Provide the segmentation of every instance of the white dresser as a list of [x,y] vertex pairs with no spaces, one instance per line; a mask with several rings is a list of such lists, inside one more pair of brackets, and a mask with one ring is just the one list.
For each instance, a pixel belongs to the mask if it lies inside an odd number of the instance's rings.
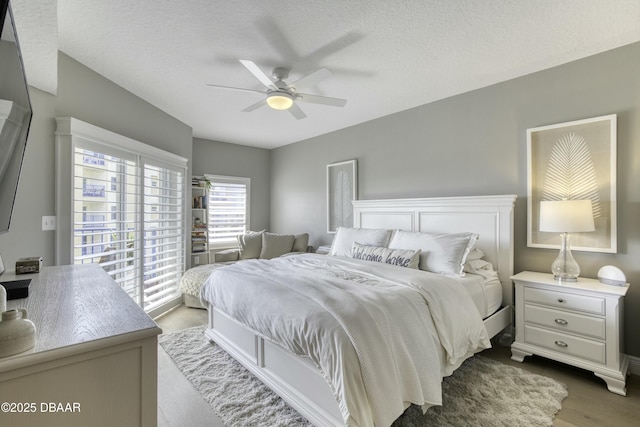
[[[21,275],[15,279],[33,278],[27,298],[8,301],[7,308],[24,308],[36,326],[37,342],[35,349],[30,352],[0,359],[0,426],[157,426],[157,336],[161,331],[149,316],[97,265],[46,267],[39,274]],[[0,281],[12,280],[11,275],[3,274]]]
[[512,277],[515,287],[516,338],[511,347],[513,360],[522,362],[525,356],[538,355],[592,371],[605,381],[610,391],[622,395],[626,395],[626,379],[629,361],[623,350],[623,301],[629,286],[615,286],[603,284],[597,280],[580,277],[577,282],[557,282],[551,274],[524,271]]

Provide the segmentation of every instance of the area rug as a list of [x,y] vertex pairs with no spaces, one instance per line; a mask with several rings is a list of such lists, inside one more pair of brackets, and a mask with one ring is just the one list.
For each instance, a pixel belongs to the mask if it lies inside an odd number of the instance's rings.
[[[552,426],[554,417],[561,408],[561,402],[568,395],[566,386],[552,379],[476,355],[465,362],[454,374],[443,381],[443,406],[430,408],[425,415],[417,406],[410,406],[394,423],[392,427],[495,426],[513,427],[518,426]],[[218,346],[210,342],[204,335],[204,325],[160,336],[159,342],[185,376],[194,386],[228,427],[267,426],[274,427],[311,426],[305,419]]]

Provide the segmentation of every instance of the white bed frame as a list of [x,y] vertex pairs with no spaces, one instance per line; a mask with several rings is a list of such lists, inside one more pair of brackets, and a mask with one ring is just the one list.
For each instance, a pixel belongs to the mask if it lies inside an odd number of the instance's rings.
[[[408,231],[437,232],[476,232],[479,236],[476,246],[485,251],[485,258],[493,263],[499,275],[503,289],[503,305],[497,312],[484,320],[491,338],[512,324],[513,286],[510,278],[513,274],[513,212],[516,195],[502,196],[455,197],[412,199],[369,200],[354,201],[354,226],[364,228],[400,229]],[[214,307],[208,306],[209,325],[205,335],[213,340],[312,423],[317,426],[344,426],[343,420],[336,401],[328,385],[315,365],[307,358],[295,355],[264,338],[259,334],[235,321]]]

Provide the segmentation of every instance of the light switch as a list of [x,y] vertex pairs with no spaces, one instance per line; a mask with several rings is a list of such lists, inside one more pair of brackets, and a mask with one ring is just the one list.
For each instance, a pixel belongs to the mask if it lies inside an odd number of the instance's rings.
[[42,229],[43,231],[54,230],[56,229],[56,217],[54,216],[43,216],[42,219]]

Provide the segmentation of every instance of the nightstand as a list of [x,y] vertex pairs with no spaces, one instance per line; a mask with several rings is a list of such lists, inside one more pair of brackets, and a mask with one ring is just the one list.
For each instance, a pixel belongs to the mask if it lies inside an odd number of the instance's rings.
[[628,358],[623,352],[623,301],[630,284],[623,286],[604,285],[597,280],[579,277],[577,282],[557,282],[551,274],[524,271],[512,277],[515,287],[516,338],[511,347],[513,361],[523,362],[525,356],[537,355],[592,371],[606,382],[608,388],[611,392],[626,396],[626,379],[629,363]]

